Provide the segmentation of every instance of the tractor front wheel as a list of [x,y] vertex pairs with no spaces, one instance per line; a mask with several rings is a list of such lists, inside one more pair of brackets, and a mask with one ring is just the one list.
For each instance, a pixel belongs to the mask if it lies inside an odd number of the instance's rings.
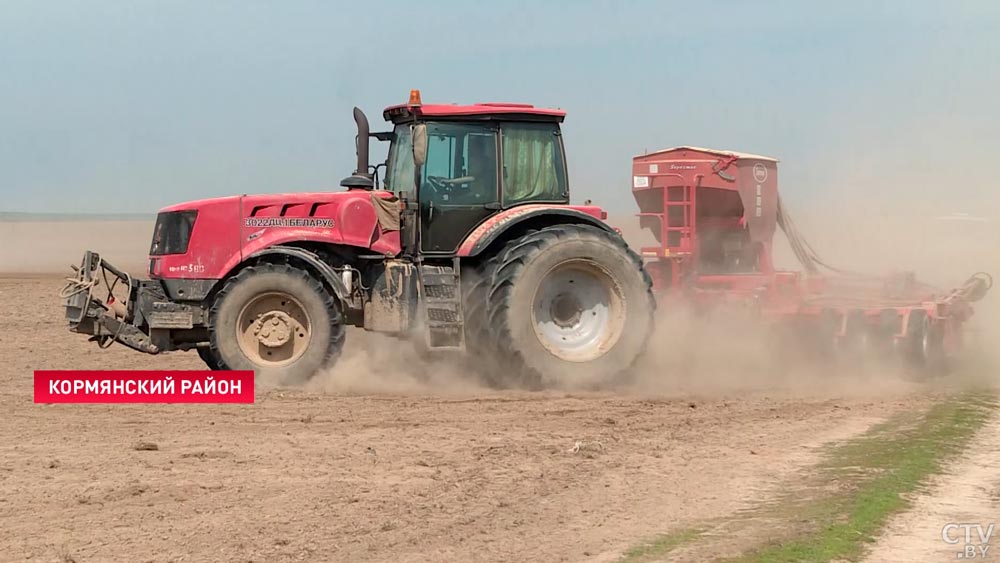
[[301,383],[310,378],[320,370],[333,364],[342,350],[345,334],[341,313],[334,299],[318,280],[308,272],[285,264],[270,264],[266,263],[245,268],[225,283],[210,311],[210,359],[217,358],[224,365],[233,370],[254,370],[261,381],[278,385]]
[[216,353],[209,347],[200,347],[196,349],[199,356],[210,370],[217,371],[228,369]]
[[518,383],[528,387],[554,386],[589,387],[605,383],[628,370],[643,351],[652,328],[655,305],[651,291],[651,281],[640,260],[619,235],[586,225],[562,225],[531,232],[508,243],[496,260],[489,260],[492,272],[485,272],[490,283],[485,302],[486,322],[505,376],[519,378]]

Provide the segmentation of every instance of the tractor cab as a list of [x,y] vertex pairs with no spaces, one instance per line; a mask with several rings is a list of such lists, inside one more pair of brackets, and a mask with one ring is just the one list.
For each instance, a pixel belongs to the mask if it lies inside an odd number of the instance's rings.
[[402,245],[412,253],[452,257],[475,227],[502,210],[525,203],[569,204],[569,193],[566,164],[560,128],[566,112],[523,104],[493,103],[466,105],[422,104],[418,91],[412,91],[408,103],[387,108],[382,115],[395,126],[391,132],[369,134],[367,121],[357,109],[355,115],[359,127],[357,172],[341,184],[350,189],[377,187],[372,173],[382,166],[371,167],[367,161],[367,136],[390,141],[382,188],[396,194],[403,203],[400,220]]

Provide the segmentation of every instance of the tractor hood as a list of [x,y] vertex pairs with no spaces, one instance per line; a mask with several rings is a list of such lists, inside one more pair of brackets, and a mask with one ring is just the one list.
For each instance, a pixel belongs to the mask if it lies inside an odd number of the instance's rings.
[[222,278],[244,261],[267,248],[280,245],[323,244],[355,247],[386,255],[395,255],[400,252],[398,210],[398,202],[391,192],[355,189],[341,192],[323,192],[230,196],[185,202],[160,209],[150,250],[151,273],[167,277]]
[[236,205],[243,196],[225,196],[223,197],[211,198],[189,201],[171,205],[160,209],[159,213],[163,213],[189,211],[197,211],[204,208],[222,205]]
[[238,207],[241,202],[252,202],[256,205],[278,204],[299,205],[309,202],[323,205],[341,201],[358,199],[358,196],[367,199],[369,195],[382,199],[391,199],[395,197],[393,193],[379,190],[348,190],[340,192],[301,192],[278,194],[236,195],[202,199],[178,203],[162,208],[158,212],[197,211],[208,207],[227,206],[233,206]]

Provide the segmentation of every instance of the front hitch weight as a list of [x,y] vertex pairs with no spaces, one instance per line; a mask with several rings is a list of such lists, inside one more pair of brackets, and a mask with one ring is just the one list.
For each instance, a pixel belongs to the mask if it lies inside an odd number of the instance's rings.
[[73,325],[77,325],[87,317],[90,309],[93,293],[93,289],[97,282],[96,273],[101,264],[102,260],[99,253],[87,250],[79,267],[73,266],[75,276],[67,279],[67,283],[60,294],[64,301],[66,319]]
[[[69,278],[60,295],[64,299],[65,315],[73,331],[93,335],[103,349],[114,341],[118,341],[132,348],[149,353],[157,353],[156,349],[142,333],[127,323],[128,305],[133,289],[133,281],[129,275],[103,260],[98,253],[89,250],[85,252],[79,268],[74,267],[75,275]],[[125,282],[129,296],[123,301],[116,300],[114,290],[119,282]],[[95,288],[103,283],[108,296],[103,300],[94,295]],[[109,273],[115,277],[114,281],[109,280]]]

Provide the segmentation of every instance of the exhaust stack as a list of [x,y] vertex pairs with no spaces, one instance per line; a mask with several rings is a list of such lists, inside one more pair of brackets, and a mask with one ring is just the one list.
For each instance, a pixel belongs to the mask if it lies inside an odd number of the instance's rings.
[[370,130],[367,118],[361,109],[356,106],[353,110],[353,114],[357,127],[356,147],[357,161],[357,167],[353,174],[341,181],[341,186],[350,189],[363,189],[370,190],[374,188],[373,176],[369,172],[369,142]]

